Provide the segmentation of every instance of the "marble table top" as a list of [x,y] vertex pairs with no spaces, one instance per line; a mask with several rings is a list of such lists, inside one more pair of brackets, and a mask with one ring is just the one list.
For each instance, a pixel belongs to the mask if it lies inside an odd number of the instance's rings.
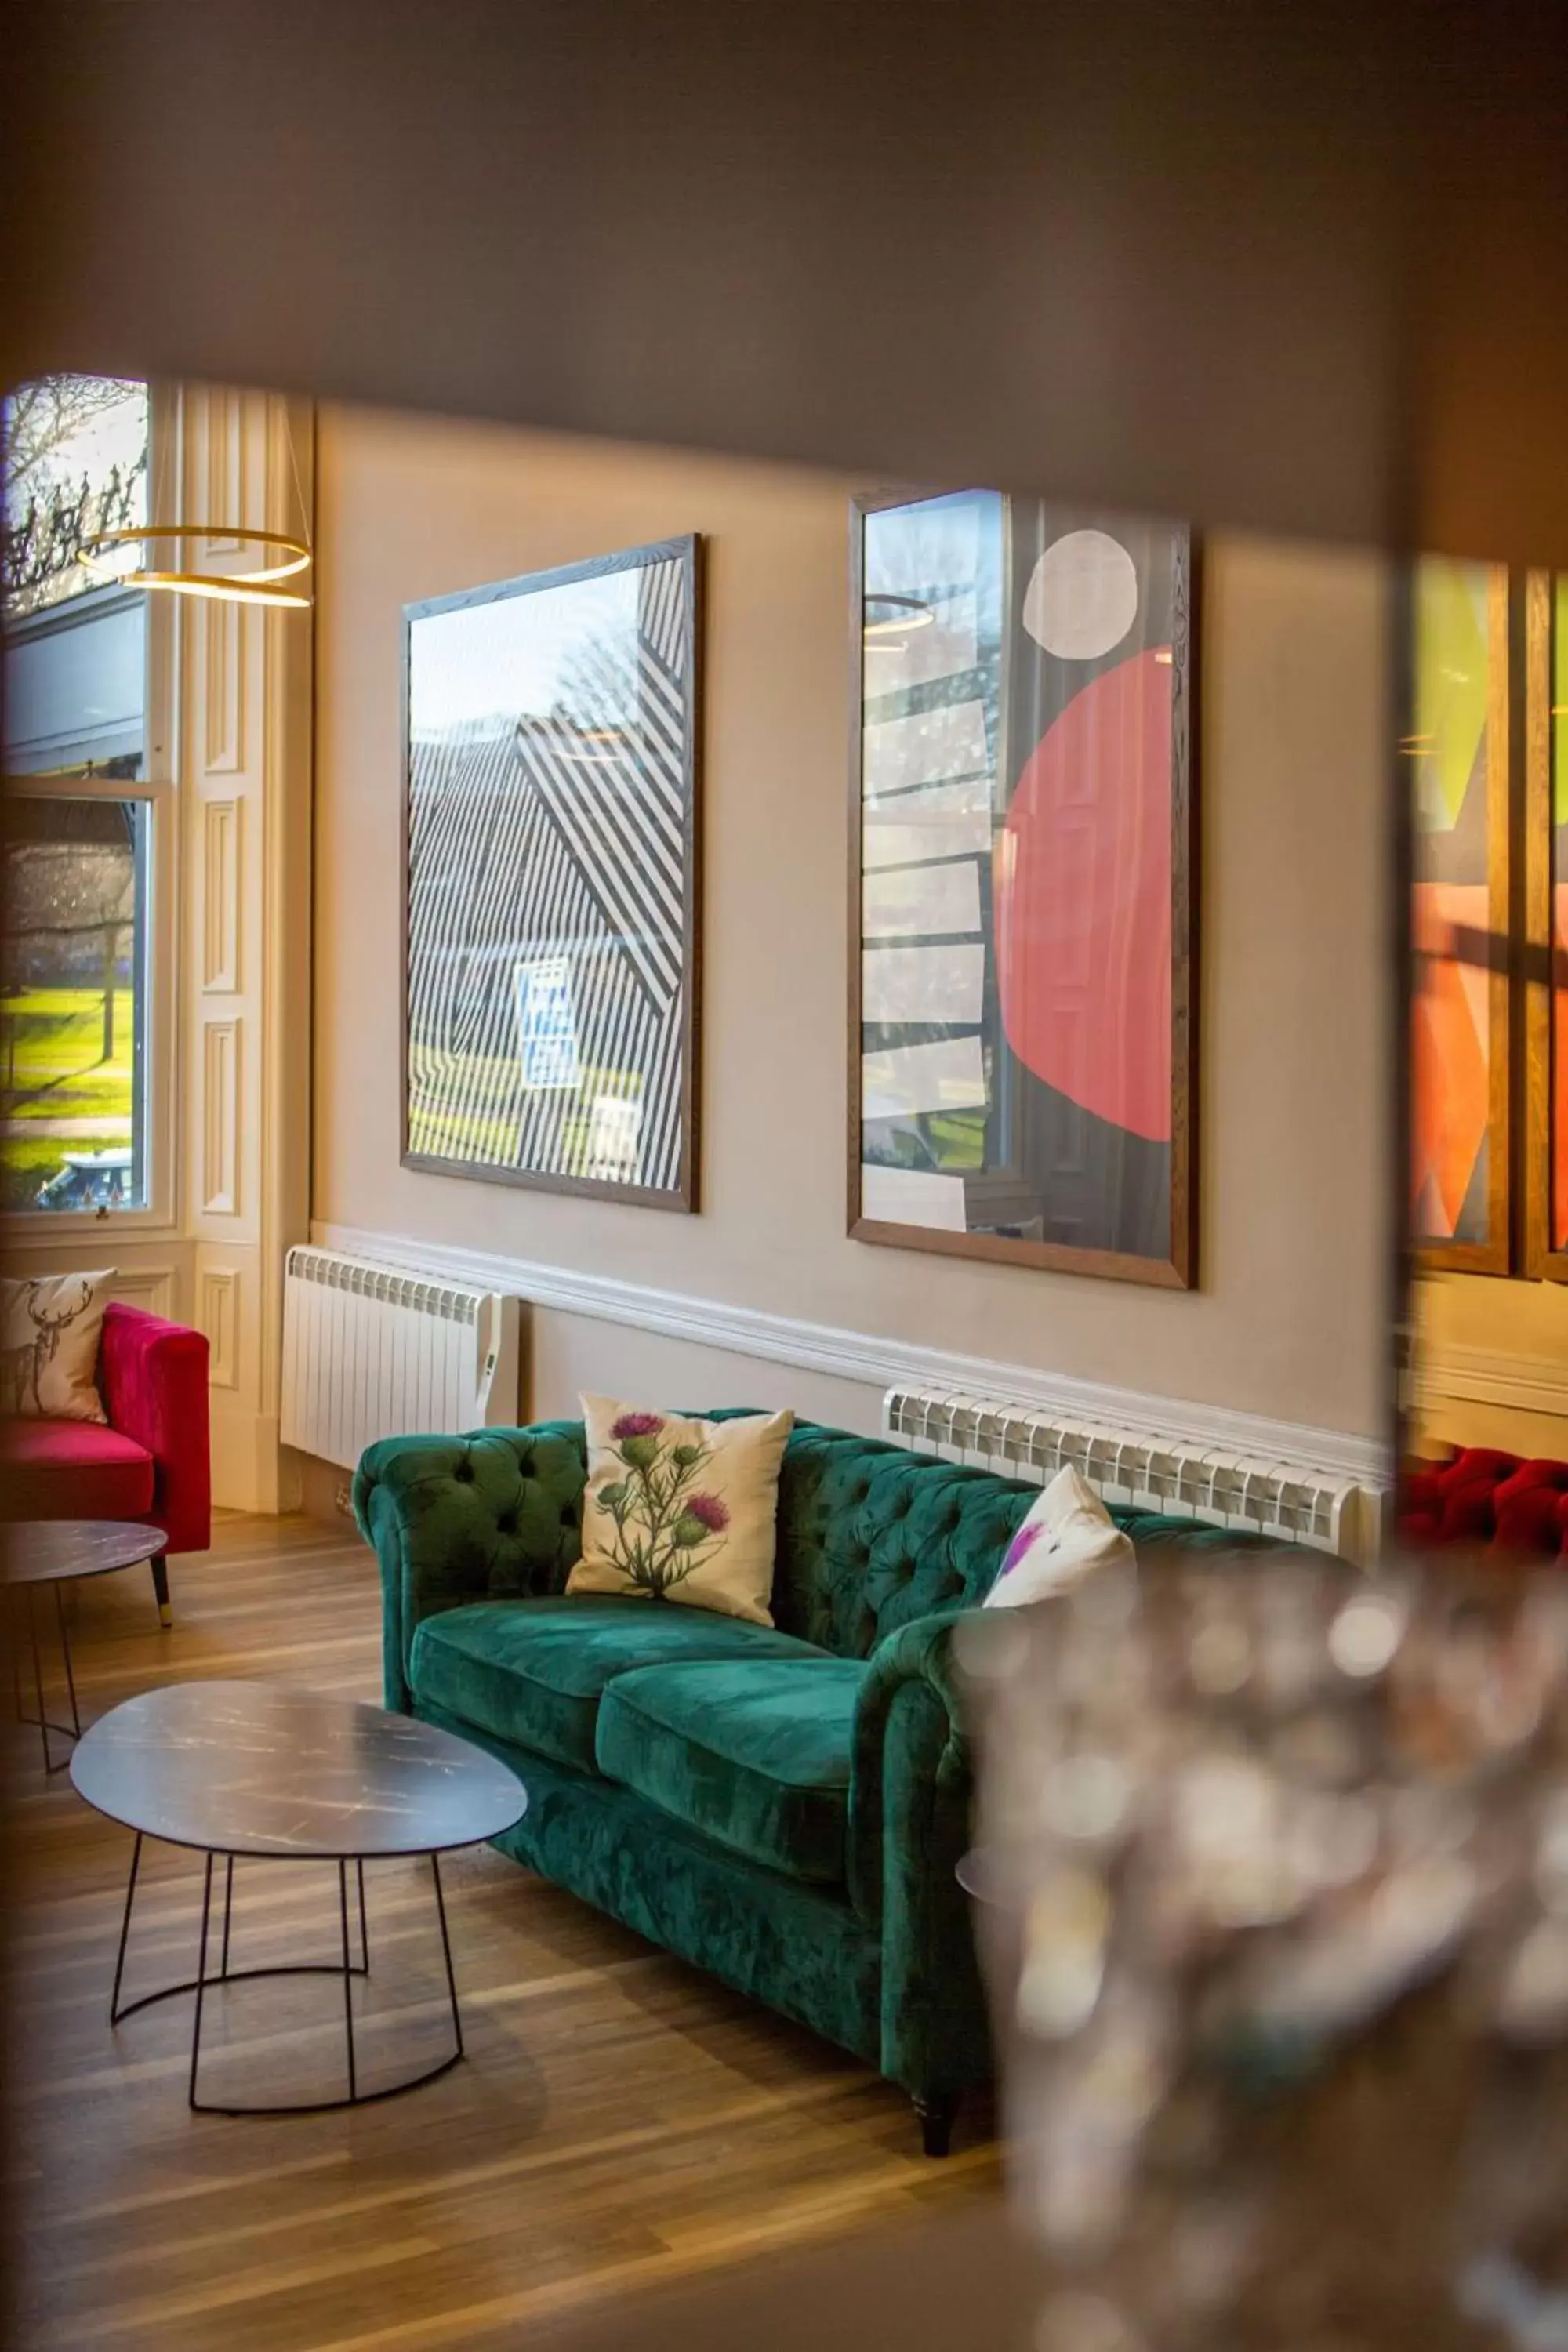
[[334,1858],[422,1853],[479,1843],[512,1827],[526,1811],[526,1793],[514,1774],[487,1752],[433,1726],[365,1705],[256,1682],[212,1680],[169,1685],[130,1699],[90,1727],[72,1754],[69,1772],[79,1795],[106,1816],[162,1841],[225,1854]]
[[0,1548],[5,1559],[5,1581],[20,1584],[49,1582],[105,1573],[151,1560],[163,1550],[168,1540],[163,1529],[136,1522],[45,1520],[9,1522],[0,1531]]

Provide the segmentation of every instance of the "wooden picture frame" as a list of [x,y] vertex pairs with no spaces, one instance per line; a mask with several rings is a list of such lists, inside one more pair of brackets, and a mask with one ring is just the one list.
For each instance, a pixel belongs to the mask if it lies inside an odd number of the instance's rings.
[[1531,572],[1524,580],[1525,698],[1524,820],[1525,829],[1525,1273],[1531,1278],[1568,1283],[1568,1216],[1559,1198],[1565,1187],[1568,1125],[1568,916],[1557,912],[1568,887],[1568,824],[1554,824],[1559,744],[1568,715],[1553,689],[1568,666],[1568,646],[1561,643],[1568,585],[1543,572]]
[[698,1209],[700,1017],[702,542],[691,534],[406,605],[402,620],[402,1164],[428,1172],[689,1213]]
[[[863,1242],[1174,1288],[1190,1287],[1196,1279],[1197,930],[1198,902],[1196,648],[1200,551],[1189,530],[983,490],[946,491],[903,488],[858,496],[851,500],[850,623],[849,932],[847,1185],[848,1234]],[[1028,904],[1009,866],[1005,881],[995,880],[996,842],[1011,840],[1016,865],[1022,823],[1013,823],[1017,796],[1030,776],[1030,822],[1044,801],[1033,765],[1083,689],[1137,660],[1169,670],[1169,868],[1162,829],[1158,853],[1159,891],[1168,896],[1169,967],[1157,961],[1151,996],[1165,1000],[1168,1034],[1144,1059],[1156,1061],[1157,1113],[1137,1131],[1050,1085],[1016,1052],[1007,1017],[1020,1029],[1019,933],[1023,919],[1006,908]],[[918,782],[873,793],[868,787],[868,728],[944,710],[955,718],[960,705],[932,701],[930,667],[910,668],[908,690],[873,691],[868,681],[868,639],[879,627],[893,632],[890,652],[906,656],[913,622],[899,618],[923,602],[920,594],[888,588],[885,569],[871,576],[867,557],[868,530],[890,510],[959,507],[965,501],[985,501],[1001,536],[994,586],[976,570],[973,613],[995,597],[996,649],[982,664],[975,621],[976,665],[991,683],[974,687],[973,699],[985,701],[989,769],[987,816],[977,799],[961,814],[971,841],[982,911],[965,946],[967,985],[981,970],[981,1019],[942,1023],[917,1015],[888,1022],[888,987],[879,977],[868,1000],[868,965],[888,933],[868,948],[868,874],[886,878],[888,836],[879,839],[875,862],[867,862],[868,813],[898,817],[900,800],[937,788],[935,767]],[[880,1211],[910,1189],[901,1180],[928,1171],[868,1160],[867,1150],[886,1149],[888,1124],[867,1108],[885,1097],[868,1091],[868,1069],[880,1073],[909,1050],[900,1043],[868,1044],[868,1034],[885,1040],[890,1028],[896,1039],[921,1031],[920,1054],[973,1043],[967,1106],[985,1132],[982,1165],[944,1178],[943,1215],[963,1214],[963,1226],[910,1221]],[[1086,542],[1109,541],[1137,586],[1127,590],[1133,619],[1085,634],[1068,610],[1065,635],[1036,634],[1027,612],[1043,579],[1049,597],[1060,599],[1047,569],[1066,541],[1079,534]],[[1104,1225],[1126,1225],[1142,1216],[1151,1245],[1132,1248],[1100,1233],[1084,1244],[1063,1237],[1068,1204],[1051,1191],[1032,1139],[1077,1123],[1090,1140],[1067,1181],[1077,1184],[1074,1216],[1085,1202]],[[1107,1169],[1133,1164],[1142,1176],[1136,1202],[1103,1185],[1096,1197],[1087,1170],[1096,1152]],[[1005,1159],[991,1149],[1004,1093],[1024,1107],[1013,1123],[1026,1137]],[[1141,571],[1122,541],[1162,550],[1170,572]],[[907,1115],[915,1150],[925,1148],[921,1122],[943,1115],[918,1108]],[[928,875],[948,854],[938,847],[910,863]],[[998,971],[1005,953],[1012,1002],[1004,1012]],[[916,926],[914,953],[931,955],[930,932]],[[1035,743],[1041,711],[1049,705],[1056,714]],[[884,1201],[873,1209],[867,1201],[868,1176]],[[932,617],[953,599],[938,592],[931,602]],[[1037,675],[1058,664],[1045,693]],[[1020,747],[1033,743],[1029,767],[1020,764]],[[1033,557],[1026,582],[1021,575],[1025,552]],[[883,755],[874,747],[868,757],[880,768]],[[1037,1224],[1038,1233],[1005,1228]],[[881,707],[868,720],[868,702]]]
[[[1504,566],[1466,566],[1437,559],[1422,560],[1433,572],[1458,577],[1469,570],[1485,574],[1485,704],[1482,723],[1486,758],[1485,924],[1466,921],[1453,925],[1455,953],[1440,956],[1422,952],[1421,893],[1434,885],[1422,871],[1423,842],[1433,837],[1413,827],[1415,919],[1412,943],[1415,964],[1411,1013],[1413,1026],[1422,1018],[1424,989],[1458,977],[1461,961],[1485,960],[1487,1015],[1485,1239],[1428,1238],[1415,1231],[1413,1246],[1418,1269],[1508,1276],[1512,1267],[1513,1002],[1507,943],[1511,935],[1514,870],[1514,780],[1517,764],[1510,574]],[[1419,1150],[1419,1049],[1413,1050],[1412,1150]],[[1417,731],[1406,739],[1405,750],[1417,761],[1431,749]],[[1412,1201],[1412,1225],[1416,1223],[1417,1202]]]

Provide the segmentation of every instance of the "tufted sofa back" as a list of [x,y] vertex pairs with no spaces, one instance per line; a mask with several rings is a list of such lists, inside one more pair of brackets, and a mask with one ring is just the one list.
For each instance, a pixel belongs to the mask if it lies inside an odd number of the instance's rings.
[[1527,1460],[1497,1449],[1463,1448],[1444,1463],[1410,1464],[1401,1482],[1399,1527],[1405,1540],[1416,1548],[1457,1546],[1519,1559],[1542,1559],[1568,1564],[1568,1463],[1544,1458]]
[[803,1423],[792,1433],[781,1472],[773,1611],[779,1627],[845,1656],[866,1657],[884,1633],[935,1609],[982,1601],[994,1580],[1009,1539],[1039,1490],[912,1453],[901,1446]]
[[[1010,1538],[1039,1487],[912,1453],[894,1444],[802,1423],[793,1432],[782,1464],[773,1611],[778,1626],[845,1657],[867,1657],[882,1636],[931,1612],[980,1602],[991,1587]],[[384,1525],[417,1570],[426,1609],[482,1592],[497,1599],[562,1590],[578,1554],[585,1464],[583,1423],[560,1422],[451,1438],[387,1438],[366,1449],[354,1480],[354,1504],[361,1528],[378,1544]],[[1112,1507],[1112,1516],[1138,1546],[1279,1549],[1270,1539]],[[388,1638],[398,1659],[412,1630],[389,1622]],[[733,1411],[707,1411],[704,1418],[734,1418]]]
[[[917,1454],[895,1444],[801,1423],[789,1439],[781,1473],[773,1612],[779,1627],[845,1656],[868,1657],[878,1641],[905,1622],[937,1610],[982,1602],[994,1580],[1009,1539],[1041,1489],[1037,1486]],[[1162,1543],[1185,1549],[1279,1549],[1268,1541],[1163,1516],[1112,1507],[1110,1516],[1141,1545]]]

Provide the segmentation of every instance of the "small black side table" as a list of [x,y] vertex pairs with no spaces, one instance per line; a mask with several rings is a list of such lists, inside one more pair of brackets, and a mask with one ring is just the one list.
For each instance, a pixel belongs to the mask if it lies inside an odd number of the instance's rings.
[[[433,2081],[464,2056],[462,2028],[440,1877],[439,1854],[499,1836],[522,1818],[528,1799],[516,1775],[485,1751],[431,1725],[371,1706],[249,1681],[206,1681],[163,1687],[129,1700],[89,1728],[71,1758],[71,1779],[79,1794],[100,1812],[136,1832],[110,2010],[110,2024],[150,2004],[187,1991],[195,1994],[187,2101],[195,2111],[230,2114],[303,2114],[369,2103]],[[434,2066],[370,2092],[358,2087],[352,1979],[368,1974],[370,1962],[363,1865],[374,1858],[430,1856],[452,2021],[453,2048]],[[204,1996],[214,1983],[304,1974],[332,1974],[342,1983],[347,2095],[306,2103],[217,2104],[197,2096]],[[229,1964],[234,1864],[250,1858],[329,1861],[337,1866],[341,1956],[337,1960],[235,1969]],[[205,1862],[197,1974],[121,2005],[121,1995],[142,1847],[145,1836],[203,1852]],[[215,1861],[225,1864],[220,1956],[210,1973]],[[357,1958],[350,1935],[349,1864],[354,1864],[359,1933]]]
[[[17,1521],[5,1527],[5,1581],[15,1589],[13,1634],[16,1706],[18,1718],[39,1727],[47,1775],[63,1769],[68,1757],[51,1758],[50,1733],[74,1742],[82,1737],[62,1586],[74,1580],[98,1576],[160,1559],[168,1539],[163,1529],[132,1521]],[[57,1632],[71,1717],[69,1726],[50,1722],[47,1715],[37,1598],[37,1587],[53,1585]],[[26,1714],[21,1686],[19,1628],[16,1620],[25,1614],[37,1715]]]

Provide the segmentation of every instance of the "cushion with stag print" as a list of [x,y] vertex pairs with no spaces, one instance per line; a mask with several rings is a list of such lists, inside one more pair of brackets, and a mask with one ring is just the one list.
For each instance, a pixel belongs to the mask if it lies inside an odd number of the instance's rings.
[[629,1405],[597,1395],[583,1395],[588,1465],[582,1531],[582,1554],[567,1582],[570,1592],[602,1592],[673,1601],[770,1626],[780,1465],[795,1418],[791,1411],[713,1422]]
[[95,1381],[104,1314],[115,1268],[0,1281],[0,1414],[16,1417],[65,1419],[102,1423],[107,1418]]

